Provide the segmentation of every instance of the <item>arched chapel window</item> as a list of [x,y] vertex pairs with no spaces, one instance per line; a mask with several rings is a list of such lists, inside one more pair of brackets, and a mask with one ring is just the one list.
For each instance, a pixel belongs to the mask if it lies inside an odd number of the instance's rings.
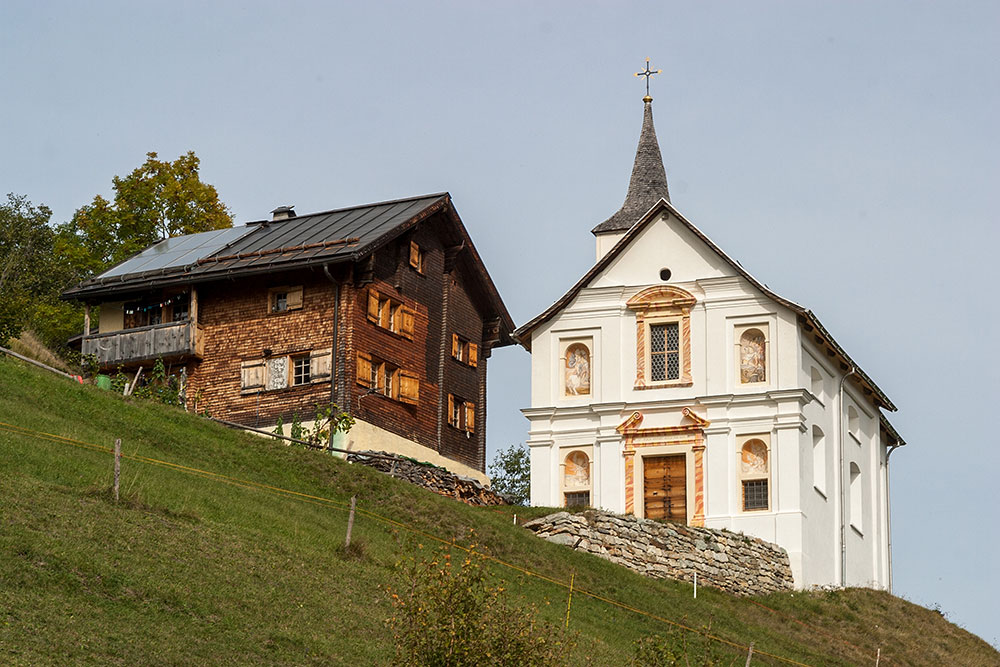
[[564,462],[564,475],[563,484],[566,506],[590,506],[590,460],[586,453],[579,451],[574,451],[567,455]]
[[860,439],[859,427],[860,423],[859,414],[857,410],[852,406],[848,406],[847,412],[848,422],[848,430],[856,439]]
[[742,384],[762,383],[767,381],[766,372],[766,337],[757,327],[745,330],[740,338],[740,380]]
[[743,445],[740,454],[740,472],[742,492],[742,506],[744,511],[763,510],[769,509],[769,454],[767,444],[759,438],[748,439]]
[[823,378],[821,372],[815,367],[810,367],[811,394],[821,401],[824,400],[823,390],[824,386]]
[[564,390],[566,396],[590,395],[591,371],[591,356],[589,348],[583,343],[573,343],[567,347],[564,362]]
[[863,513],[862,500],[862,484],[860,467],[854,461],[850,465],[850,524],[860,532],[862,529]]
[[826,446],[824,433],[819,426],[814,425],[812,428],[812,435],[813,445],[812,449],[813,463],[813,484],[816,489],[825,495],[826,483]]

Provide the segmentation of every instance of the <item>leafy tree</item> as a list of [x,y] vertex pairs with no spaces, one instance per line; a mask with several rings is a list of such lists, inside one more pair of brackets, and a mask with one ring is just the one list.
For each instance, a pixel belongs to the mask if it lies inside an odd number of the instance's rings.
[[530,464],[528,450],[521,444],[515,444],[506,449],[498,451],[489,467],[489,472],[492,482],[492,487],[510,498],[512,502],[521,505],[527,505],[530,497]]
[[147,152],[147,161],[127,176],[113,178],[114,202],[97,195],[91,203],[77,210],[70,222],[59,228],[59,254],[77,270],[77,279],[84,279],[128,258],[161,239],[187,234],[231,227],[233,222],[232,214],[219,199],[215,187],[200,180],[199,171],[200,160],[192,150],[172,162],[159,160],[156,152]]
[[0,345],[7,345],[9,339],[15,337],[31,322],[41,295],[50,291],[51,276],[50,271],[54,265],[53,248],[54,232],[48,224],[52,212],[44,205],[35,206],[23,196],[8,194],[6,203],[0,204]]

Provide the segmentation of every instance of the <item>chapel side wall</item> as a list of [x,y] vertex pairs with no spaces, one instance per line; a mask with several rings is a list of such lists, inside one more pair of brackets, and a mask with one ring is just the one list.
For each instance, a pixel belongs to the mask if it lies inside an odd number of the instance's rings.
[[[806,430],[800,435],[803,454],[800,467],[802,505],[808,519],[803,524],[803,540],[808,547],[803,554],[803,586],[834,582],[839,579],[839,529],[837,517],[836,456],[836,381],[833,372],[835,363],[805,337],[800,347],[799,384],[810,392],[811,400],[802,407]],[[820,375],[819,385],[814,390],[811,370],[815,368]]]
[[[333,335],[333,285],[321,274],[304,271],[263,278],[246,278],[237,283],[219,282],[198,285],[198,320],[204,345],[203,359],[189,363],[187,393],[189,404],[214,416],[253,426],[272,426],[280,418],[287,423],[297,414],[304,421],[313,418],[317,405],[326,406],[330,401],[330,382],[324,382],[269,391],[243,393],[241,386],[241,362],[246,360],[263,358],[265,348],[275,357],[331,348]],[[270,313],[268,290],[274,286],[299,286],[303,288],[303,308],[279,313]]]
[[[887,583],[879,565],[881,553],[880,545],[883,541],[879,528],[875,498],[877,492],[879,467],[876,463],[879,437],[877,409],[868,401],[848,382],[845,386],[845,471],[846,508],[848,517],[847,542],[847,585],[864,586],[883,586]],[[850,470],[851,463],[855,463],[860,470],[860,490],[856,495],[851,485]],[[852,430],[846,416],[851,405],[858,411],[858,427]]]

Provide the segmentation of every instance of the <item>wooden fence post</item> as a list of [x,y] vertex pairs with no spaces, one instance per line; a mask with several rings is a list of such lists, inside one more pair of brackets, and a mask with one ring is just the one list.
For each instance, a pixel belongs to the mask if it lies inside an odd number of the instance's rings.
[[356,497],[352,495],[351,500],[350,510],[345,542],[345,548],[348,548],[350,545],[355,513]]
[[113,490],[115,502],[119,502],[120,463],[121,457],[121,439],[119,438],[114,441],[114,471]]
[[745,665],[745,667],[749,667],[750,666],[753,653],[754,644],[755,643],[751,642],[748,653]]
[[575,572],[571,574],[571,580],[570,582],[566,616],[565,624],[565,628],[568,629],[573,590],[574,583],[575,579]]

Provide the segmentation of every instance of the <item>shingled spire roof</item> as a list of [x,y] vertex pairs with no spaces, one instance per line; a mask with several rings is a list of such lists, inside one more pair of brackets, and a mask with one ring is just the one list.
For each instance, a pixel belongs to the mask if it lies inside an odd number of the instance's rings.
[[591,230],[595,235],[603,233],[627,231],[647,211],[662,198],[670,201],[665,171],[653,124],[651,103],[653,99],[647,95],[643,98],[644,108],[642,128],[627,194],[622,207],[613,215]]

